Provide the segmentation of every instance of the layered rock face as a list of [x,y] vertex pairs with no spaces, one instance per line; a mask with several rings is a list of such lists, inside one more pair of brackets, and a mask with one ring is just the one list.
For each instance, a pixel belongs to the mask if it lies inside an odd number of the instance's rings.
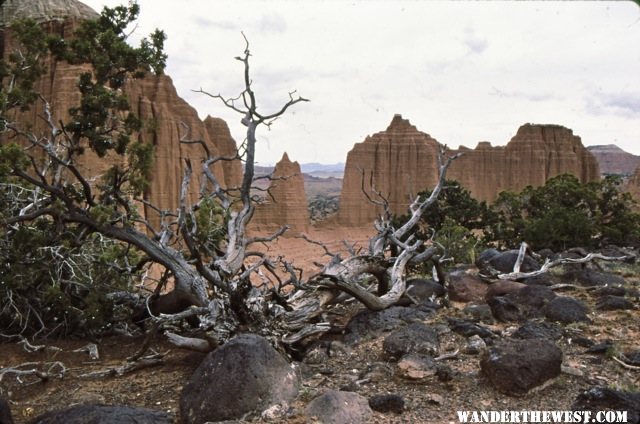
[[[209,117],[203,122],[199,118],[195,109],[179,97],[170,77],[149,75],[141,80],[131,80],[124,87],[132,109],[144,123],[144,129],[137,136],[140,141],[154,144],[154,169],[150,178],[150,187],[145,196],[147,201],[161,209],[176,211],[181,181],[183,176],[185,159],[190,159],[194,168],[194,179],[190,184],[189,201],[196,201],[200,185],[200,162],[206,155],[201,145],[180,143],[180,139],[202,140],[208,147],[212,155],[234,156],[236,147],[227,126],[221,119]],[[8,55],[15,44],[10,30],[5,26],[17,17],[31,17],[40,21],[47,32],[69,37],[82,19],[91,19],[98,16],[96,12],[78,1],[70,0],[11,0],[2,5],[2,46],[4,56]],[[68,116],[67,110],[78,103],[80,97],[77,87],[78,76],[88,68],[47,59],[46,64],[47,74],[37,82],[36,88],[50,104],[54,123]],[[90,180],[94,180],[113,164],[125,165],[125,159],[115,155],[99,158],[87,149],[78,166]],[[213,172],[223,186],[232,187],[240,184],[242,172],[240,161],[227,162],[222,160],[213,166]],[[46,136],[49,130],[41,118],[44,106],[39,102],[33,109],[16,116],[16,120],[32,127],[34,132]],[[159,225],[159,216],[154,210],[145,206],[142,212],[154,227]]]
[[[448,154],[465,153],[450,166],[447,178],[458,180],[477,200],[493,201],[501,191],[520,191],[529,185],[541,186],[550,178],[565,173],[571,173],[584,182],[599,179],[598,163],[571,130],[557,125],[540,125],[526,124],[519,128],[516,134],[506,146],[493,147],[489,142],[481,142],[475,149],[461,148]],[[363,170],[365,175],[364,188],[372,198],[376,197],[369,180],[370,174],[376,191],[388,199],[392,213],[399,214],[406,213],[411,197],[420,191],[433,188],[438,179],[437,158],[439,143],[427,134],[421,132],[400,116],[396,114],[387,130],[369,137],[364,142],[356,144],[347,157],[338,221],[342,225],[363,225],[372,222],[381,211],[380,207],[370,203],[362,192]]]
[[477,200],[493,201],[501,191],[520,191],[528,186],[542,186],[550,178],[566,173],[574,175],[583,182],[591,181],[599,179],[599,167],[597,161],[582,144],[580,137],[574,135],[572,130],[556,125],[525,124],[519,128],[516,134],[506,146],[493,147],[487,142],[479,143],[475,150],[460,148],[465,154],[453,163],[447,176],[460,182]]
[[640,167],[638,167],[630,178],[626,182],[624,186],[624,190],[630,193],[635,200],[640,203]]
[[[132,108],[147,125],[147,129],[139,134],[141,141],[154,144],[154,170],[151,176],[150,186],[146,196],[148,201],[161,209],[176,210],[186,160],[190,159],[193,167],[193,178],[190,185],[189,200],[193,202],[197,199],[202,177],[199,166],[206,153],[201,145],[180,143],[180,140],[200,140],[207,145],[212,156],[234,156],[236,152],[235,144],[225,123],[221,119],[209,117],[203,122],[199,118],[195,109],[179,97],[170,78],[166,75],[150,76],[141,80],[130,81],[125,88]],[[212,166],[214,175],[225,188],[239,186],[242,174],[240,161],[231,162],[219,161]],[[160,221],[156,212],[145,206],[145,214],[152,224],[156,224]],[[225,166],[230,173],[225,174]]]
[[402,213],[406,210],[410,196],[436,184],[438,174],[436,157],[439,147],[438,142],[430,136],[417,130],[410,122],[396,114],[386,130],[367,137],[364,142],[357,143],[348,154],[346,163],[337,221],[342,225],[357,226],[372,223],[380,212],[379,208],[368,200],[363,191],[363,183],[365,192],[374,200],[380,201],[381,199],[377,192],[387,199],[393,213]]
[[273,174],[273,179],[263,202],[257,206],[251,225],[260,230],[274,230],[287,224],[291,229],[286,233],[290,235],[307,231],[309,227],[310,220],[304,188],[304,179],[298,162],[292,162],[286,152],[276,165]]
[[605,175],[615,174],[628,176],[633,174],[636,169],[640,166],[640,157],[627,152],[613,144],[607,145],[588,146],[588,149],[596,158],[599,164],[601,173]]

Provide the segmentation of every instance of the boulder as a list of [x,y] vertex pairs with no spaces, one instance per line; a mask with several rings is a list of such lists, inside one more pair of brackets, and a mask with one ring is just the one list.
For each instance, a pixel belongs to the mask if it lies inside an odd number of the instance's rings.
[[626,284],[624,278],[610,273],[598,271],[586,267],[576,270],[570,270],[562,275],[562,280],[569,282],[576,282],[581,285],[587,287],[612,286],[618,286]]
[[[588,411],[592,411],[594,414],[598,411],[627,411],[626,423],[640,423],[640,392],[619,391],[608,387],[594,387],[579,394],[575,402],[572,406],[573,410]],[[614,416],[609,422],[623,422]]]
[[519,327],[511,336],[512,337],[518,339],[535,339],[537,338],[551,340],[559,340],[562,336],[562,330],[557,324],[543,321],[541,322],[531,321],[527,321]]
[[311,422],[320,422],[324,424],[339,424],[348,423],[357,424],[370,422],[372,411],[366,398],[356,393],[331,390],[325,391],[325,393],[314,399],[307,405],[306,414],[309,418]]
[[404,411],[405,403],[403,396],[399,394],[382,394],[378,395],[374,395],[369,398],[369,405],[372,410],[379,412],[385,413],[392,412],[397,414],[401,414]]
[[480,364],[482,372],[499,391],[510,396],[521,396],[526,394],[529,390],[542,384],[548,380],[556,377],[560,374],[563,357],[562,351],[552,342],[544,339],[529,339],[525,340],[507,339],[489,348],[481,357]]
[[460,319],[454,318],[449,318],[448,320],[449,326],[452,331],[465,337],[469,337],[477,335],[483,339],[492,339],[495,335],[493,332],[486,328],[472,322]]
[[432,298],[440,297],[444,295],[446,291],[442,284],[430,279],[414,278],[407,281],[406,285],[407,287],[404,296],[395,304],[399,306],[408,306],[416,304],[422,304],[426,302],[430,302]]
[[439,349],[439,345],[437,332],[433,328],[421,323],[412,323],[393,331],[383,340],[383,350],[386,355],[393,358],[398,359],[409,353],[436,355]]
[[[518,322],[528,318],[543,317],[543,308],[548,302],[557,296],[548,286],[539,286],[535,285],[531,286],[524,284],[520,287],[516,285],[520,283],[507,282],[495,283],[504,285],[493,288],[494,285],[490,286],[487,296],[487,303],[491,309],[493,315],[498,321],[507,322]],[[508,291],[508,293],[502,296],[495,296],[494,293],[499,293],[503,291]]]
[[180,401],[181,417],[185,423],[202,423],[208,421],[219,421],[236,419],[253,414],[259,415],[262,411],[276,404],[292,401],[297,396],[299,383],[297,374],[291,364],[262,337],[251,334],[238,336],[207,355],[184,386]]
[[486,324],[492,324],[495,322],[492,314],[491,309],[486,303],[481,304],[470,304],[466,306],[462,311],[464,315],[475,322],[482,322]]
[[397,363],[397,375],[405,379],[413,381],[422,381],[438,375],[438,366],[434,361],[432,356],[428,354],[417,354],[411,353],[403,356]]
[[9,404],[5,399],[0,397],[0,424],[13,424],[14,422],[12,416],[11,409]]
[[552,299],[543,307],[542,311],[547,319],[551,321],[556,321],[565,324],[576,322],[592,322],[588,316],[588,307],[581,301],[572,297],[566,296],[559,296]]
[[[509,250],[495,255],[488,260],[487,263],[490,267],[502,273],[510,273],[514,271],[514,266],[519,255],[519,250]],[[540,265],[535,259],[526,254],[520,267],[520,272],[530,272],[540,270]]]
[[557,296],[553,290],[546,286],[526,286],[504,296],[515,304],[516,304],[526,318],[543,316],[543,307]]
[[525,287],[525,284],[523,283],[507,280],[502,280],[489,285],[485,295],[485,299],[487,302],[492,298],[498,296],[503,296],[513,292],[515,292]]
[[89,405],[79,405],[60,410],[48,412],[34,419],[31,424],[91,424],[95,423],[106,424],[170,424],[174,422],[173,418],[167,413],[163,411],[156,411],[148,409],[125,406]]
[[386,332],[389,332],[401,326],[412,322],[421,321],[429,317],[434,311],[431,309],[426,309],[410,307],[394,306],[381,311],[372,311],[364,309],[354,315],[346,325],[344,341],[351,344],[357,343],[363,339],[376,337]]
[[483,280],[476,276],[465,273],[455,272],[449,274],[448,278],[449,288],[449,298],[454,301],[467,302],[479,302],[483,300],[489,287]]
[[501,322],[518,322],[524,320],[524,317],[519,308],[513,301],[504,296],[497,296],[490,298],[487,302],[495,319]]
[[596,309],[603,311],[610,310],[631,310],[635,308],[634,303],[622,296],[606,295],[599,298],[596,303]]

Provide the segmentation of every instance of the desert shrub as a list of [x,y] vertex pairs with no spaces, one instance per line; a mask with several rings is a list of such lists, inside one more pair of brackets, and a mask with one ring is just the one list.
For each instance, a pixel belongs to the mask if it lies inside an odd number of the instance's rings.
[[[439,197],[425,212],[422,217],[415,235],[423,240],[432,240],[440,244],[445,248],[447,257],[452,258],[448,263],[473,263],[478,252],[486,246],[487,235],[491,229],[491,225],[497,218],[497,214],[493,212],[485,202],[474,199],[469,191],[463,187],[456,180],[447,180]],[[393,225],[399,227],[409,219],[409,215],[393,216]],[[420,199],[424,200],[432,193],[429,189],[419,193]]]
[[107,294],[119,290],[132,289],[136,277],[135,266],[139,260],[137,253],[123,245],[94,234],[78,243],[77,235],[69,232],[58,233],[53,222],[41,218],[28,226],[23,225],[3,233],[0,242],[0,256],[2,260],[0,267],[0,325],[3,329],[3,334],[46,335],[96,334],[110,329],[112,325],[114,306]]
[[573,175],[565,174],[549,179],[543,187],[527,187],[520,193],[502,192],[491,206],[500,219],[493,223],[490,233],[496,243],[509,247],[516,247],[522,240],[526,241],[535,249],[549,248],[558,251],[573,247],[597,248],[608,244],[627,245],[638,245],[640,238],[640,214],[633,212],[633,201],[628,193],[623,193],[620,189],[621,179],[611,176],[596,182],[582,183]]

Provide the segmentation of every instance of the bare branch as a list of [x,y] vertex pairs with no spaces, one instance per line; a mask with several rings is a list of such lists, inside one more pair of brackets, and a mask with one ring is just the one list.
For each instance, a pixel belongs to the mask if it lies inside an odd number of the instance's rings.
[[599,259],[609,261],[623,261],[631,258],[630,256],[612,257],[607,256],[597,253],[589,253],[586,257],[577,259],[569,258],[562,258],[552,261],[547,259],[540,269],[532,272],[515,272],[495,275],[495,277],[501,280],[514,280],[532,277],[546,273],[549,269],[562,264],[581,263],[586,263],[596,259]]

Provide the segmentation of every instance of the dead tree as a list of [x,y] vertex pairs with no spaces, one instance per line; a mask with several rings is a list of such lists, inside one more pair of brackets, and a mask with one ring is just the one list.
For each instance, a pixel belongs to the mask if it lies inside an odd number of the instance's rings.
[[[310,278],[301,291],[295,294],[290,301],[293,309],[285,315],[285,327],[290,333],[283,339],[285,343],[294,344],[309,336],[327,331],[330,325],[326,322],[317,322],[328,304],[332,304],[341,293],[346,293],[359,301],[371,310],[381,310],[396,304],[405,292],[406,286],[405,270],[408,263],[429,260],[440,252],[439,246],[430,246],[420,250],[423,246],[423,241],[414,239],[412,233],[423,214],[437,199],[445,182],[446,173],[450,165],[461,153],[451,156],[446,156],[446,146],[442,146],[438,154],[439,170],[438,181],[430,196],[422,201],[419,196],[409,205],[410,219],[399,228],[394,228],[391,222],[391,215],[388,202],[383,200],[375,203],[383,207],[383,213],[375,222],[376,234],[370,239],[368,252],[342,260],[334,260],[327,264],[321,272]],[[378,289],[376,295],[360,284],[360,279],[366,275],[370,275],[376,278]],[[394,256],[389,256],[393,246],[393,252],[399,252]]]
[[[266,114],[259,111],[250,75],[250,51],[247,39],[243,56],[235,58],[243,64],[244,90],[234,99],[199,91],[223,102],[225,106],[241,114],[247,135],[236,155],[230,158],[214,157],[202,141],[183,138],[182,142],[201,144],[203,152],[200,170],[208,184],[200,187],[199,201],[189,205],[187,194],[192,181],[193,163],[185,160],[178,211],[159,211],[163,220],[160,228],[156,228],[136,213],[137,202],[145,202],[134,182],[144,178],[143,170],[135,169],[136,157],[106,171],[97,184],[78,167],[78,158],[85,149],[92,149],[101,156],[114,149],[121,154],[126,148],[135,126],[121,120],[126,99],[119,90],[127,79],[139,77],[140,69],[150,64],[124,62],[130,67],[94,68],[83,75],[80,83],[83,105],[105,99],[104,116],[78,106],[74,111],[76,121],[71,123],[56,121],[46,99],[39,97],[44,111],[42,118],[48,130],[44,136],[24,128],[10,113],[11,106],[2,111],[3,139],[0,154],[0,176],[34,188],[24,207],[10,216],[1,218],[5,229],[25,225],[38,219],[46,219],[78,232],[80,244],[88,234],[97,234],[135,248],[144,254],[144,265],[157,264],[166,271],[163,280],[173,280],[173,290],[147,299],[146,310],[155,322],[172,321],[176,312],[181,319],[198,315],[203,331],[211,330],[213,339],[224,339],[242,327],[248,331],[257,330],[269,320],[268,306],[255,293],[250,277],[260,266],[273,267],[268,258],[249,250],[252,244],[270,241],[281,235],[286,227],[266,237],[249,237],[247,227],[254,213],[254,200],[250,194],[254,179],[256,132],[261,125],[269,126],[292,106],[308,100],[291,92],[289,98],[279,110]],[[206,247],[198,237],[197,212],[205,202],[214,202],[221,210],[226,230],[224,239],[214,248]],[[221,160],[243,160],[244,175],[240,186],[224,189],[213,173],[212,166]],[[141,50],[131,52],[155,59],[162,56],[147,43]],[[126,34],[120,34],[126,26],[117,21],[109,30],[118,32],[125,49]],[[92,55],[84,61],[75,53],[69,56],[78,63],[88,63],[97,66]],[[39,60],[39,54],[15,56]],[[106,46],[98,46],[96,55],[103,54]],[[113,298],[127,298],[126,294],[114,294]],[[27,65],[19,64],[12,69],[24,69]],[[102,119],[98,122],[90,121],[97,116]],[[106,55],[119,53],[106,51]]]

